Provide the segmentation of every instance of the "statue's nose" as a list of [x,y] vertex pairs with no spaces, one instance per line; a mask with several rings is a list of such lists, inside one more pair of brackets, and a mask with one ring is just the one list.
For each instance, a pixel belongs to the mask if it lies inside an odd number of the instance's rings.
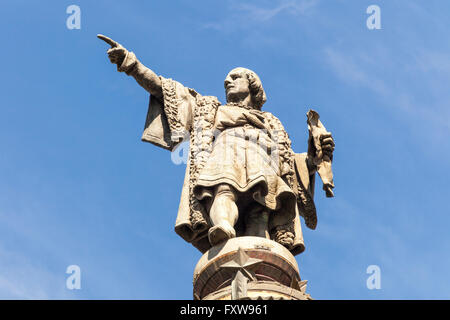
[[224,86],[227,87],[230,83],[231,85],[232,80],[231,82],[231,78],[227,77],[224,82]]

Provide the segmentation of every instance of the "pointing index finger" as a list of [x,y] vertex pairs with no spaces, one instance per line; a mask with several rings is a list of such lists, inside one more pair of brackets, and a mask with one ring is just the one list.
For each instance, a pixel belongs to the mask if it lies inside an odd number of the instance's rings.
[[108,37],[101,34],[98,34],[97,37],[102,40],[109,44],[112,48],[117,47],[121,46],[120,45],[120,44]]

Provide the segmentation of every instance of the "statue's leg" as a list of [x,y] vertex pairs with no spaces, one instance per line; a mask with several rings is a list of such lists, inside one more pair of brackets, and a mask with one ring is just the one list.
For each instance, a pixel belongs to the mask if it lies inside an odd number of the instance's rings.
[[210,228],[208,235],[211,245],[215,245],[221,242],[236,236],[234,226],[238,219],[238,208],[236,204],[237,196],[233,188],[227,184],[221,184],[216,186],[214,199],[210,211],[210,217],[213,227]]
[[256,204],[246,212],[245,221],[245,236],[254,236],[266,238],[270,239],[268,228],[269,220],[269,210],[261,205],[260,204]]

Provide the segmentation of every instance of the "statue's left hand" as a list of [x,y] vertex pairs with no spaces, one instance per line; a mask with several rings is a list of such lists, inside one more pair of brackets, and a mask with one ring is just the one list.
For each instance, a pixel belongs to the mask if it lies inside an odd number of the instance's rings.
[[322,149],[323,156],[327,156],[331,161],[333,157],[334,148],[335,150],[335,145],[334,140],[331,133],[329,132],[327,132],[320,135],[321,151]]

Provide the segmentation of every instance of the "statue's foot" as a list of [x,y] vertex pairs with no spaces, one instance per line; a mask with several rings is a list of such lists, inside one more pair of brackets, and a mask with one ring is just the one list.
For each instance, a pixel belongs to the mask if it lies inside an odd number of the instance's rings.
[[212,246],[214,246],[220,243],[236,236],[235,229],[230,226],[228,226],[224,224],[220,224],[210,228],[209,232],[208,233],[208,238],[211,245]]

